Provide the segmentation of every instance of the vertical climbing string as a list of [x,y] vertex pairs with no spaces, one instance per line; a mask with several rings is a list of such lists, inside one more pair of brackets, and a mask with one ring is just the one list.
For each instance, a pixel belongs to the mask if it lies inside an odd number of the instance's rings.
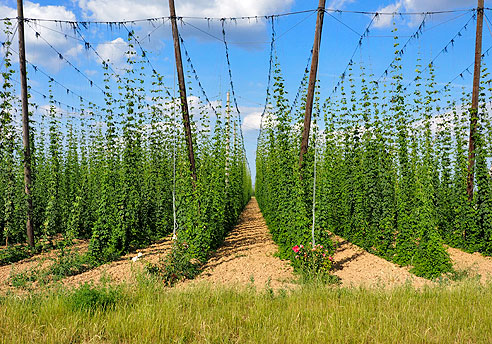
[[173,137],[173,189],[172,193],[173,211],[173,234],[172,238],[174,241],[177,237],[176,233],[177,231],[176,206],[175,196],[176,194],[176,131],[177,127],[176,122],[176,109],[175,104],[176,96],[175,98],[176,80],[176,75],[174,72],[173,100],[173,119],[172,123]]
[[316,137],[314,137],[313,142],[313,147],[315,156],[314,157],[314,167],[313,188],[313,196],[312,217],[312,245],[314,249],[315,243],[315,215],[316,195],[316,174],[317,156],[317,152]]

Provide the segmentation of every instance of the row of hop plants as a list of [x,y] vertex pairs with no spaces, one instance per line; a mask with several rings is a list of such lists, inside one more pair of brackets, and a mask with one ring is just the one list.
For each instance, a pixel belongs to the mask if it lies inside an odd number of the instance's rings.
[[[489,113],[490,75],[483,67],[476,144],[475,186],[473,200],[468,200],[467,191],[468,144],[471,94],[464,91],[460,99],[453,99],[449,87],[442,90],[436,84],[433,64],[425,66],[425,75],[419,58],[417,62],[417,78],[411,91],[405,87],[397,39],[395,45],[395,59],[387,80],[377,83],[373,75],[367,75],[362,62],[357,71],[350,65],[346,79],[341,82],[338,96],[326,99],[321,106],[318,99],[314,106],[315,118],[306,162],[300,172],[298,166],[299,152],[304,104],[291,111],[287,104],[285,91],[279,68],[275,72],[275,92],[260,135],[257,156],[256,195],[275,239],[281,244],[283,256],[293,259],[294,252],[288,248],[310,242],[314,152],[317,156],[316,168],[317,172],[315,210],[317,242],[327,245],[323,240],[327,232],[339,235],[371,252],[403,266],[410,266],[415,275],[433,278],[452,271],[452,265],[444,244],[472,252],[492,253],[492,189],[490,169],[492,154],[492,130]],[[319,118],[323,119],[323,131],[318,127]]]
[[[146,59],[133,48],[133,35],[129,35],[126,67],[122,75],[114,75],[108,61],[103,63],[104,81],[104,107],[98,107],[92,103],[87,104],[81,99],[81,113],[70,116],[58,111],[54,96],[56,86],[49,83],[49,103],[44,112],[31,113],[32,191],[36,243],[48,243],[60,236],[68,241],[78,238],[90,239],[89,253],[94,262],[101,263],[169,235],[174,229],[174,208],[176,215],[177,241],[187,243],[191,256],[199,260],[205,259],[209,251],[219,245],[227,232],[235,223],[252,193],[251,180],[241,137],[230,128],[240,128],[235,115],[228,124],[223,109],[212,115],[209,108],[200,101],[190,102],[197,174],[197,183],[192,182],[178,98],[172,96],[164,84],[162,75],[147,70]],[[26,206],[23,182],[23,152],[19,126],[20,106],[12,80],[16,75],[11,60],[11,53],[7,48],[0,101],[0,196],[0,239],[9,246],[26,243]],[[188,82],[188,93],[193,94],[192,83]],[[30,104],[31,112],[36,104]]]
[[[279,246],[279,254],[281,258],[291,259],[297,270],[307,270],[308,262],[314,259],[310,252],[320,245],[328,249],[328,255],[325,260],[330,267],[329,258],[333,252],[333,244],[328,232],[319,226],[316,226],[314,235],[315,243],[312,243],[311,214],[313,195],[312,191],[314,158],[311,149],[304,158],[304,169],[299,170],[299,149],[301,141],[301,134],[305,104],[301,104],[297,111],[292,112],[288,101],[283,78],[277,58],[275,56],[273,72],[273,91],[262,120],[262,129],[258,138],[258,143],[256,161],[256,173],[255,194],[264,217],[274,240]],[[319,112],[319,95],[317,91],[315,99],[315,124],[311,140],[320,135],[316,122]],[[299,247],[302,251],[305,246],[310,258],[303,262],[304,254],[298,255]]]

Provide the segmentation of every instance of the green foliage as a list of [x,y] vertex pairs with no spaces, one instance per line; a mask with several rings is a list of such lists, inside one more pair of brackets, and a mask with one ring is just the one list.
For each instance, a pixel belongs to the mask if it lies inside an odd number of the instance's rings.
[[178,282],[185,279],[192,279],[200,273],[202,263],[195,258],[190,249],[189,245],[185,242],[175,242],[170,253],[157,264],[152,264],[148,263],[146,266],[146,271],[154,275],[160,276],[166,286],[172,286]]
[[[459,342],[488,343],[492,335],[491,317],[492,287],[472,280],[466,280],[460,283],[416,289],[406,286],[398,288],[335,288],[309,284],[291,291],[274,290],[256,291],[251,288],[211,287],[198,286],[190,288],[168,289],[158,281],[122,286],[114,303],[110,289],[86,286],[74,292],[81,295],[80,306],[74,308],[71,293],[64,290],[56,292],[51,291],[23,297],[11,295],[0,298],[0,336],[5,343],[54,343],[87,342],[134,343],[228,343],[282,343],[286,341],[316,343],[424,343],[428,342],[449,343]],[[90,289],[100,289],[96,293]]]
[[37,282],[42,285],[45,285],[53,281],[58,281],[66,277],[77,275],[97,266],[99,262],[95,261],[90,254],[82,254],[69,248],[64,248],[62,247],[55,258],[45,259],[46,261],[53,261],[45,267],[42,260],[36,265],[25,271],[18,272],[12,270],[9,277],[9,281],[13,286],[18,288],[29,289],[34,282]]
[[[311,221],[313,176],[311,172],[314,164],[314,155],[311,150],[304,156],[304,172],[301,177],[298,160],[299,156],[298,151],[300,145],[299,132],[296,128],[296,123],[302,123],[301,112],[291,113],[288,104],[287,95],[284,89],[284,83],[278,62],[274,70],[273,96],[263,119],[263,129],[258,140],[258,145],[256,163],[257,171],[256,175],[255,194],[262,212],[273,238],[279,246],[281,259],[293,259],[292,247],[301,243],[311,242]],[[318,226],[315,230],[315,239],[317,243],[327,247],[332,246],[331,240],[326,232]]]
[[329,281],[330,272],[333,266],[333,259],[334,247],[324,247],[323,245],[317,244],[313,246],[310,244],[308,245],[295,245],[292,249],[294,255],[293,262],[294,270],[302,275],[303,280],[319,280],[328,279]]
[[[395,56],[385,80],[374,82],[374,75],[367,76],[364,65],[360,64],[360,78],[355,77],[353,64],[349,65],[346,75],[338,87],[338,95],[331,95],[321,106],[315,97],[309,149],[300,172],[298,165],[301,131],[305,107],[305,101],[289,110],[278,63],[275,70],[273,94],[264,117],[257,148],[255,193],[273,237],[280,246],[280,257],[289,258],[291,246],[310,241],[311,211],[314,202],[316,243],[326,244],[323,238],[327,232],[335,233],[373,253],[404,266],[409,266],[415,274],[429,278],[436,278],[453,270],[444,243],[469,251],[492,252],[492,206],[491,159],[492,125],[489,117],[485,87],[491,89],[489,75],[484,67],[479,110],[469,110],[470,94],[464,92],[460,102],[448,99],[451,95],[447,88],[443,94],[437,91],[433,64],[426,66],[424,76],[418,58],[413,95],[404,86],[398,38],[395,36]],[[471,118],[477,118],[474,197],[469,201],[467,193],[468,155],[468,136]],[[312,198],[315,166],[318,178],[315,187],[316,200]]]
[[0,251],[0,265],[6,265],[28,258],[33,255],[33,250],[26,246],[22,245],[17,245],[13,246],[10,246]]
[[95,286],[85,283],[70,293],[66,299],[68,306],[74,311],[87,311],[91,312],[100,311],[112,310],[118,302],[123,298],[123,294],[120,288],[107,286]]
[[[48,106],[42,107],[32,115],[32,191],[36,245],[48,249],[60,237],[68,241],[78,238],[90,239],[88,255],[61,254],[51,271],[44,271],[33,279],[55,278],[78,273],[95,265],[112,260],[126,253],[169,235],[175,229],[180,240],[188,242],[192,258],[202,260],[221,243],[225,235],[236,223],[252,192],[251,180],[238,115],[230,112],[225,117],[219,106],[217,116],[211,116],[209,104],[194,100],[191,82],[189,91],[192,132],[198,181],[192,182],[183,127],[179,97],[172,96],[164,82],[165,78],[154,70],[149,71],[146,55],[136,52],[134,33],[129,33],[127,59],[123,73],[117,76],[107,60],[102,63],[104,74],[104,105],[100,107],[81,98],[81,114],[65,114],[56,105],[55,95],[57,84],[53,79],[49,83]],[[10,61],[10,42],[5,42],[6,51],[0,102],[0,240],[8,246],[26,241],[26,206],[23,182],[23,157],[15,116],[19,109],[13,79],[17,77]],[[9,249],[3,253],[2,263],[10,262],[23,256],[20,249]],[[12,36],[11,24],[6,20],[6,36]]]

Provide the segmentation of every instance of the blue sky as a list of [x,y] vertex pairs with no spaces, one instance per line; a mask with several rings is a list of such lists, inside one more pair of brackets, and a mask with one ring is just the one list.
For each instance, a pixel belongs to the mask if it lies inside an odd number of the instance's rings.
[[[316,9],[318,0],[217,0],[213,1],[187,0],[176,0],[176,15],[190,17],[225,17],[260,16],[255,20],[226,21],[225,25],[235,90],[242,115],[247,154],[253,175],[256,144],[260,117],[264,104],[269,62],[270,22],[261,16],[266,15]],[[84,48],[84,42],[69,26],[47,22],[27,24],[26,29],[27,58],[34,64],[68,88],[97,104],[103,104],[101,92],[67,64],[67,59],[97,85],[102,85],[103,73],[99,58],[93,51]],[[424,65],[435,58],[437,84],[443,86],[473,62],[475,29],[476,23],[469,11],[427,16],[419,39],[412,40],[408,45],[403,56],[403,73],[405,81],[410,82],[415,76],[416,59],[419,54]],[[25,2],[25,17],[70,20],[112,21],[131,20],[168,16],[168,1],[132,0],[74,0],[66,1]],[[213,101],[224,99],[229,87],[229,81],[220,21],[214,20],[185,19],[179,27],[196,70],[209,98]],[[325,16],[318,74],[323,99],[331,94],[357,45],[360,37],[372,19],[372,15],[343,12],[334,12]],[[276,51],[290,97],[294,96],[301,80],[312,46],[316,16],[314,12],[278,17],[274,23],[277,36]],[[381,15],[372,24],[368,33],[354,56],[354,62],[363,64],[367,72],[380,76],[394,57],[393,21],[397,28],[401,48],[423,20],[423,16],[397,16]],[[172,87],[174,80],[174,56],[169,21],[143,21],[126,25],[137,33],[155,69],[166,77],[165,84]],[[469,9],[476,6],[476,0],[391,0],[387,1],[327,0],[327,8],[347,11],[410,12]],[[117,70],[124,67],[127,32],[125,28],[100,24],[81,28],[81,33],[103,59],[109,58],[113,67]],[[29,67],[31,88],[47,95],[47,77]],[[61,87],[53,86],[55,98],[68,105],[79,106],[79,99]],[[14,0],[0,0],[0,17],[16,17]],[[453,82],[456,98],[461,91],[460,86],[471,90],[471,74],[465,73]],[[484,20],[483,51],[492,46],[492,31],[489,22]],[[467,22],[468,25],[447,49],[447,53],[438,54]],[[34,93],[34,100],[41,106],[48,102]],[[492,13],[486,10],[486,15],[492,17]],[[65,58],[61,60],[55,50]],[[486,55],[485,64],[491,60]],[[36,39],[35,31],[41,34]],[[0,42],[6,38],[0,35]]]

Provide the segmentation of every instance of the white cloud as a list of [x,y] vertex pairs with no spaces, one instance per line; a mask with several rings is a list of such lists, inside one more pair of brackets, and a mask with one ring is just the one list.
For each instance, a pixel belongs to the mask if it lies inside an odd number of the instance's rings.
[[254,130],[259,130],[260,128],[262,111],[254,111],[246,114],[243,118],[242,123],[242,127],[243,131]]
[[[176,3],[176,16],[220,17],[229,17],[250,16],[270,14],[288,8],[293,2],[293,0],[217,0],[213,1],[191,0],[182,0]],[[169,9],[167,1],[137,0],[79,0],[78,3],[84,14],[87,18],[104,21],[114,21],[138,19],[165,16],[169,16]]]
[[[181,0],[176,2],[176,16],[191,17],[210,17],[219,18],[226,17],[259,16],[281,12],[289,9],[295,0],[216,0],[212,1],[194,0]],[[116,21],[140,19],[169,16],[168,1],[136,0],[78,0],[78,4],[85,18],[92,20],[105,21]],[[227,28],[228,38],[234,40],[242,40],[246,41],[265,33],[267,26],[265,21],[257,21],[238,20]],[[215,36],[221,36],[221,25],[219,21],[208,22],[201,20],[185,19],[189,22],[203,30]],[[211,37],[189,26],[184,25],[180,27],[183,37],[192,35],[199,38],[209,40]],[[136,23],[144,33],[146,28],[153,30],[152,23],[142,22],[144,23]],[[163,35],[162,30],[157,30],[153,35],[158,37]],[[169,36],[169,25],[165,24],[166,32]]]
[[431,0],[433,1],[425,0],[403,0],[404,8],[409,12],[420,12],[442,10],[450,10],[460,8],[471,8],[477,6],[477,0]]
[[[80,44],[74,45],[74,42],[64,36],[64,33],[71,34],[66,28],[62,28],[55,23],[44,23],[37,25],[33,22],[28,22],[25,27],[26,57],[31,63],[46,67],[52,71],[62,68],[65,64],[56,53],[44,40],[48,42],[65,57],[69,58],[75,58],[84,50]],[[68,10],[63,6],[41,6],[40,4],[27,1],[24,4],[24,16],[27,18],[38,18],[68,20],[76,20],[76,16],[73,12]],[[16,8],[12,8],[2,4],[0,7],[0,13],[2,13],[2,17],[17,17],[17,12]],[[17,39],[14,39],[12,49],[17,50]],[[36,31],[40,36],[36,38]],[[61,34],[55,31],[63,32]],[[5,37],[2,34],[1,38]]]
[[[393,16],[389,15],[381,15],[377,16],[374,22],[373,27],[377,28],[381,28],[390,26],[393,20]],[[401,9],[402,3],[398,2],[394,4],[391,4],[376,11],[379,12],[388,13],[392,13],[396,12]]]
[[[111,63],[111,65],[117,68],[124,68],[126,64],[127,54],[129,48],[127,42],[123,38],[119,37],[111,41],[103,43],[97,45],[96,50],[101,58],[105,61]],[[100,62],[98,57],[96,61]]]
[[90,69],[86,69],[85,71],[84,69],[84,73],[89,76],[93,76],[97,74],[98,72],[95,70]]
[[355,2],[355,0],[332,0],[327,7],[329,9],[341,9],[347,4],[349,4]]
[[[477,0],[398,0],[398,1],[376,11],[390,13],[400,10],[404,12],[424,12],[444,10],[451,10],[463,8],[472,8],[477,6]],[[391,26],[392,16],[388,15],[379,16],[377,23],[376,21],[373,27],[380,28]],[[422,19],[422,17],[416,16],[412,16],[409,19],[409,25],[417,25]],[[337,0],[341,2],[345,0]]]

